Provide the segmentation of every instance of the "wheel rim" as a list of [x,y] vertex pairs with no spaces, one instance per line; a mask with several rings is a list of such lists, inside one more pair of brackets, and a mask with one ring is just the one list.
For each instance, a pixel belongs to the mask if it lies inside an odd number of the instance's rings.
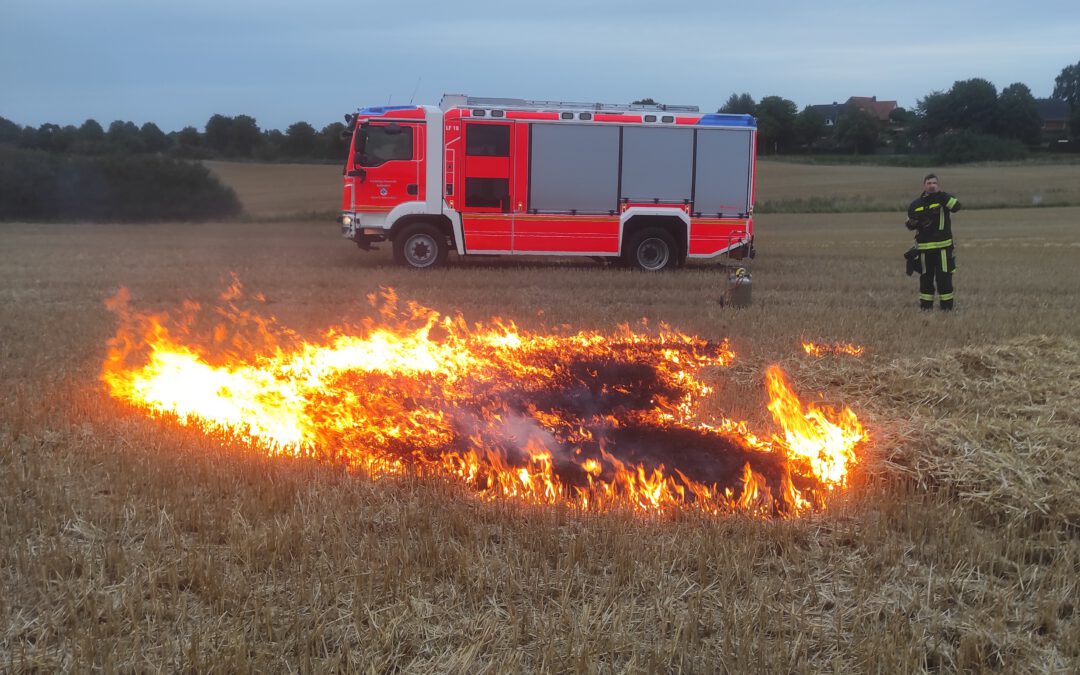
[[638,245],[637,252],[637,260],[641,268],[648,270],[658,270],[664,268],[667,264],[670,258],[670,248],[664,240],[656,237],[651,237],[644,240]]
[[406,260],[411,266],[418,267],[427,267],[432,265],[436,261],[438,253],[438,245],[434,238],[430,235],[425,233],[420,233],[409,237],[404,246],[404,252]]

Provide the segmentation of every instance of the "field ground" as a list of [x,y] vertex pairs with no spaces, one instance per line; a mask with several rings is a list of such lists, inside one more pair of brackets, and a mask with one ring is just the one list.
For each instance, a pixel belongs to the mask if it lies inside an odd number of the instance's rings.
[[[759,160],[757,202],[762,212],[838,212],[903,211],[920,190],[922,177],[932,170],[942,178],[942,189],[959,196],[968,208],[989,208],[1047,206],[1080,206],[1080,164],[991,164],[919,168],[853,165],[825,166],[768,160]],[[335,212],[341,205],[341,167],[336,165],[302,165],[205,162],[211,169],[236,190],[247,211],[256,218],[277,218],[302,214]]]
[[[569,261],[466,260],[427,274],[392,268],[388,252],[364,253],[338,237],[334,222],[275,219],[270,222],[102,226],[4,224],[0,231],[0,536],[0,670],[362,670],[372,672],[822,672],[1076,672],[1080,667],[1080,306],[1080,207],[973,211],[957,214],[957,312],[918,313],[915,281],[901,272],[908,236],[897,213],[765,214],[758,219],[759,258],[752,262],[754,304],[745,310],[719,306],[724,270],[712,263],[656,277]],[[761,378],[765,364],[780,362],[802,395],[850,405],[869,426],[874,439],[849,489],[826,513],[795,521],[761,522],[742,517],[597,515],[478,502],[454,486],[413,479],[372,480],[309,461],[267,459],[174,425],[157,423],[109,399],[96,379],[114,323],[102,302],[124,284],[140,309],[170,309],[189,298],[210,304],[233,273],[268,301],[264,309],[307,336],[370,310],[363,297],[387,285],[402,297],[477,321],[500,315],[532,330],[563,325],[606,330],[644,318],[709,338],[730,337],[739,357],[704,406],[768,429]],[[255,217],[320,210],[337,195],[310,172],[277,167],[242,169],[234,184]],[[961,173],[944,172],[945,187],[964,197],[1037,181],[1029,175],[980,174],[995,185],[963,185]],[[866,356],[810,359],[797,346],[802,339],[859,342]],[[890,189],[895,180],[917,185],[920,171],[905,170],[851,194]],[[298,186],[290,195],[253,176],[261,171]],[[839,191],[868,169],[859,166],[848,178],[819,179]],[[791,198],[807,178],[791,173]],[[334,184],[336,168],[316,167]]]

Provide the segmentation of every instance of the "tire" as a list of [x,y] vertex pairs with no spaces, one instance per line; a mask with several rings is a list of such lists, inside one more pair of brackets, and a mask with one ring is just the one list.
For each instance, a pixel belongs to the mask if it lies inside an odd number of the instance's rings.
[[406,226],[394,237],[393,244],[394,259],[398,264],[415,269],[424,269],[442,266],[446,263],[449,247],[446,235],[435,226],[427,223],[415,223]]
[[631,237],[630,244],[625,250],[624,255],[625,263],[630,267],[649,272],[656,272],[666,270],[675,266],[678,262],[679,254],[674,238],[667,230],[657,227],[647,227]]

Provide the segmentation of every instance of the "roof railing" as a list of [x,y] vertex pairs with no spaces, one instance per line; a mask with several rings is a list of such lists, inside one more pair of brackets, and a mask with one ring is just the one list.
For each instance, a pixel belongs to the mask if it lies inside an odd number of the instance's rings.
[[459,94],[444,94],[439,106],[443,111],[457,107],[480,108],[494,108],[518,110],[553,111],[586,111],[639,112],[647,111],[695,113],[699,112],[699,106],[658,104],[620,104],[530,100],[514,98],[476,97]]

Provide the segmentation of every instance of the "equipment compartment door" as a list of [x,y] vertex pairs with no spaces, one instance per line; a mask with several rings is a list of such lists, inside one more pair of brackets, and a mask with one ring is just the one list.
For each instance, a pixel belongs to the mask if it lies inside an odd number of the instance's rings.
[[472,253],[510,253],[512,248],[514,170],[511,157],[511,144],[514,122],[468,121],[464,123],[465,155],[458,189],[464,197],[460,206],[466,251]]

